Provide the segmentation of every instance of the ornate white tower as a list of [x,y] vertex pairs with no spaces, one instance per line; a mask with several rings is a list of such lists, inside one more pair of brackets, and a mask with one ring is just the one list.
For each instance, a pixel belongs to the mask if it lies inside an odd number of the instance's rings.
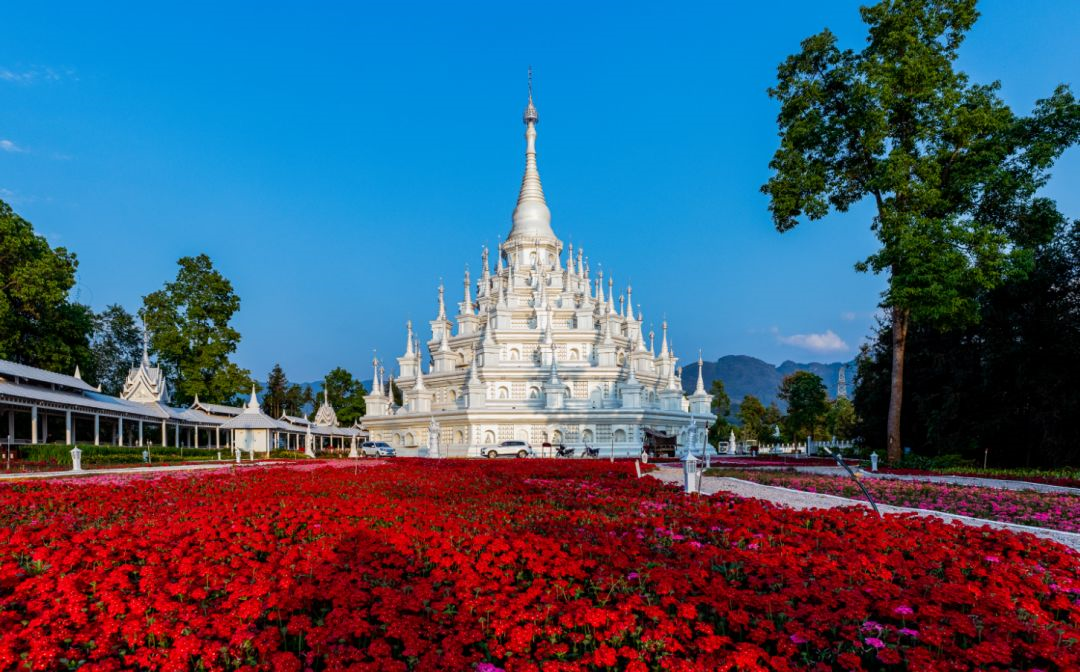
[[[406,450],[428,445],[433,427],[438,427],[440,453],[452,457],[478,453],[480,447],[508,440],[523,440],[538,448],[545,442],[571,446],[600,445],[621,455],[640,453],[643,430],[679,435],[691,422],[702,426],[711,420],[710,397],[701,383],[689,401],[677,380],[677,358],[672,353],[665,320],[659,355],[643,342],[641,313],[634,315],[631,289],[627,286],[625,300],[617,296],[610,270],[594,284],[582,246],[562,260],[563,243],[556,236],[540,179],[536,147],[539,115],[533,100],[530,74],[529,98],[523,117],[525,128],[525,167],[508,237],[499,244],[493,271],[486,247],[482,252],[479,279],[474,291],[467,271],[456,320],[458,333],[452,333],[442,286],[426,354],[409,324],[397,382],[406,400],[402,408],[378,402],[362,422],[374,438]],[[429,353],[432,365],[427,372],[422,365]]]

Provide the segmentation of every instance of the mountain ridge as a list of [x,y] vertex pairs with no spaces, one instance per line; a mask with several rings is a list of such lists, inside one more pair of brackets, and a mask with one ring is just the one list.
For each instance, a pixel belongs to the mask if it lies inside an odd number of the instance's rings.
[[[734,413],[745,396],[754,395],[766,406],[774,402],[783,410],[786,405],[778,398],[779,387],[784,377],[798,371],[808,371],[821,377],[826,387],[830,400],[837,396],[839,370],[844,367],[847,384],[847,393],[850,398],[855,368],[855,361],[823,363],[819,362],[800,363],[790,360],[774,365],[758,358],[746,355],[726,355],[713,362],[702,362],[702,378],[707,391],[711,386],[713,381],[718,378],[724,383],[725,390],[731,399]],[[682,387],[690,394],[696,387],[698,364],[694,362],[682,368]]]

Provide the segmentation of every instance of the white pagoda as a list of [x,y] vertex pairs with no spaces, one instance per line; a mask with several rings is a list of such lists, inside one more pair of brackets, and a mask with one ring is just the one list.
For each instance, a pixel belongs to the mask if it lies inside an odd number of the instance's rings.
[[[438,313],[431,323],[426,355],[409,321],[404,354],[398,358],[399,374],[385,389],[380,362],[374,361],[374,382],[363,424],[373,439],[428,455],[459,456],[482,454],[482,447],[511,439],[528,441],[539,455],[544,443],[573,447],[580,456],[585,446],[600,448],[601,455],[640,454],[645,430],[681,436],[702,436],[702,432],[687,432],[692,423],[700,427],[715,420],[699,373],[695,393],[685,397],[664,321],[658,352],[651,331],[645,339],[640,306],[635,317],[631,286],[617,296],[613,278],[601,271],[593,278],[583,249],[565,248],[554,233],[537,166],[535,145],[538,119],[530,88],[529,101],[524,114],[526,146],[525,170],[509,236],[500,246],[493,270],[487,248],[483,248],[480,275],[475,288],[466,267],[463,297],[452,320],[448,314],[442,285],[438,289]],[[395,406],[392,392],[394,384],[402,391],[403,403]]]

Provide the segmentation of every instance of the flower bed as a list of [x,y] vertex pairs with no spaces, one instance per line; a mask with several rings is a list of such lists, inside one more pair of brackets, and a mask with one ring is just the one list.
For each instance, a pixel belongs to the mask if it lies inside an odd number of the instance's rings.
[[946,524],[934,518],[894,517],[879,520],[858,509],[799,512],[736,496],[688,497],[655,479],[634,479],[632,465],[585,461],[395,461],[358,469],[316,463],[153,478],[92,477],[73,483],[19,483],[0,488],[0,667],[112,669],[420,670],[735,669],[1074,669],[1080,666],[1080,561],[1071,550],[1034,537]]
[[927,470],[923,469],[916,469],[880,467],[879,472],[891,474],[908,475],[958,476],[990,479],[1023,481],[1074,488],[1080,488],[1080,475],[1074,470],[1056,470],[1046,471],[1031,469],[969,469],[959,468]]
[[[929,482],[865,477],[861,480],[876,502],[897,506],[926,509],[1004,522],[1056,529],[1069,532],[1080,532],[1080,495],[1066,492],[1041,492],[1025,490],[1010,490],[991,487],[959,485]],[[709,475],[729,476],[759,483],[862,500],[863,496],[857,485],[846,475],[836,476],[800,473],[789,471],[712,470]]]

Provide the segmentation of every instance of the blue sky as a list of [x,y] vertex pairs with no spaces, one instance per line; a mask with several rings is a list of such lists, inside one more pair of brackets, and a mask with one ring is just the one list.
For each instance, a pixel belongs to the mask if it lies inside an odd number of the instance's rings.
[[[481,246],[507,234],[523,166],[523,125],[527,65],[534,67],[540,168],[557,235],[580,246],[622,286],[631,281],[648,323],[669,319],[675,352],[688,363],[702,347],[706,358],[748,353],[773,362],[848,359],[871,329],[883,278],[856,274],[852,265],[876,248],[865,206],[779,235],[772,227],[760,188],[776,143],[776,105],[765,96],[779,62],[805,38],[828,25],[847,46],[859,47],[864,36],[855,1],[825,3],[553,3],[429,4],[373,3],[367,7],[299,7],[317,3],[107,3],[16,3],[5,8],[5,38],[0,43],[0,194],[54,243],[76,251],[81,262],[76,297],[98,309],[116,301],[135,311],[144,296],[175,276],[177,257],[207,252],[241,295],[239,363],[261,377],[278,361],[292,380],[314,380],[338,364],[369,378],[372,349],[392,359],[403,349],[405,319],[426,324],[434,315],[440,277],[452,303],[460,300],[464,263],[478,269]],[[1005,101],[1023,113],[1061,81],[1080,86],[1080,47],[1075,39],[1080,3],[1070,0],[1018,3],[996,0],[981,3],[982,18],[962,48],[961,65],[977,81],[1001,80]],[[1071,216],[1080,216],[1080,153],[1073,148],[1060,161],[1048,191]]]

